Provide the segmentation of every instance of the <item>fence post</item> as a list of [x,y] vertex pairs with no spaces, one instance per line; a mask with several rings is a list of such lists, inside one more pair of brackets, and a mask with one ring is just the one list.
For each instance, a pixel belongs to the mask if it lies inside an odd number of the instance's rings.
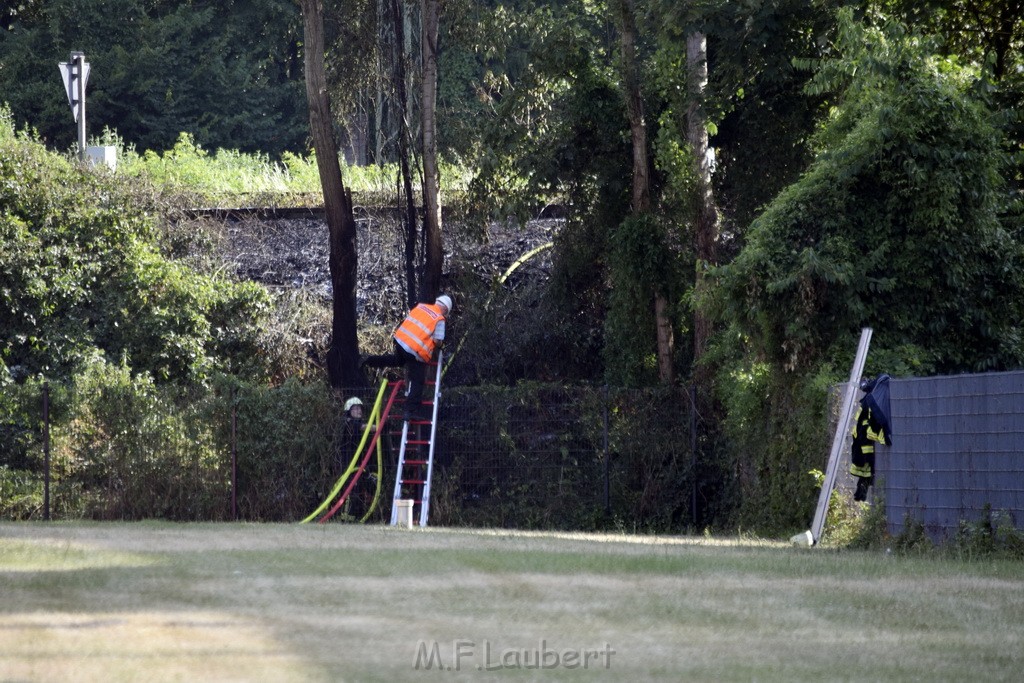
[[608,386],[606,383],[603,387],[603,443],[604,465],[604,502],[606,515],[611,515],[610,492],[610,468],[609,445],[609,395]]
[[237,488],[237,441],[236,436],[237,414],[236,387],[232,387],[230,400],[231,404],[230,440],[231,454],[231,509],[233,521],[237,521],[237,500],[236,496]]
[[50,502],[51,460],[50,456],[49,417],[49,385],[48,381],[44,381],[42,389],[43,431],[44,465],[44,500],[43,519],[47,521],[51,520],[50,507]]
[[694,527],[694,532],[698,529],[697,482],[697,418],[696,395],[696,385],[690,385],[688,391],[691,405],[690,418],[691,471],[691,517]]

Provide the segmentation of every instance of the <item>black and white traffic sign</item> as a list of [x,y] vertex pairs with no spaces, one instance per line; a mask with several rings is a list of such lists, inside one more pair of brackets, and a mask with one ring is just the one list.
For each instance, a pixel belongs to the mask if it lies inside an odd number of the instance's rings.
[[69,103],[76,122],[79,120],[84,94],[90,71],[90,66],[85,60],[83,53],[77,52],[71,54],[71,61],[59,63],[61,73]]

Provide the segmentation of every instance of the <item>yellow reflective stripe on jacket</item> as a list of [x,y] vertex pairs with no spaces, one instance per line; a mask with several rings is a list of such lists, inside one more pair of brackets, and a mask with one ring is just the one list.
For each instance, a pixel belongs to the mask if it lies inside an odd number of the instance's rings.
[[884,430],[880,430],[876,433],[869,425],[867,428],[867,438],[880,443],[884,443]]
[[[874,431],[871,426],[871,410],[864,411],[863,407],[858,407],[850,433],[856,439],[858,428],[863,423],[865,434],[867,439],[880,443],[885,443],[884,430]],[[863,452],[874,452],[874,447],[869,444],[864,447]]]
[[859,467],[855,465],[851,464],[850,471],[851,474],[858,477],[872,477],[872,469],[870,465],[866,464]]
[[440,306],[433,304],[426,304],[422,303],[414,307],[395,331],[394,337],[401,343],[425,362],[431,361],[437,343],[432,336],[438,323],[444,319]]

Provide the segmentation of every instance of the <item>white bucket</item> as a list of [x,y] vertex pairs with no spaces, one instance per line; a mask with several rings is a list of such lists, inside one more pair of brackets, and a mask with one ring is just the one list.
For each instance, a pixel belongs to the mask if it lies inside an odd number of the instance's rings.
[[809,530],[791,537],[790,542],[794,545],[806,547],[810,547],[814,545],[814,541],[812,533]]
[[413,526],[413,509],[414,501],[410,499],[400,499],[396,501],[397,511],[397,526],[411,529]]

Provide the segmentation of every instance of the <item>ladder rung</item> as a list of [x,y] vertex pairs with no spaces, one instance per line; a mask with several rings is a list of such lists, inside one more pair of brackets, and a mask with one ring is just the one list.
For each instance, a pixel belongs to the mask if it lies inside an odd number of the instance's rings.
[[431,441],[427,440],[409,440],[408,439],[407,444],[412,445],[429,445]]
[[425,480],[413,479],[402,479],[401,482],[403,484],[408,484],[421,485],[426,483]]
[[408,460],[408,459],[404,461],[406,465],[424,465],[428,464],[428,461],[422,460]]

